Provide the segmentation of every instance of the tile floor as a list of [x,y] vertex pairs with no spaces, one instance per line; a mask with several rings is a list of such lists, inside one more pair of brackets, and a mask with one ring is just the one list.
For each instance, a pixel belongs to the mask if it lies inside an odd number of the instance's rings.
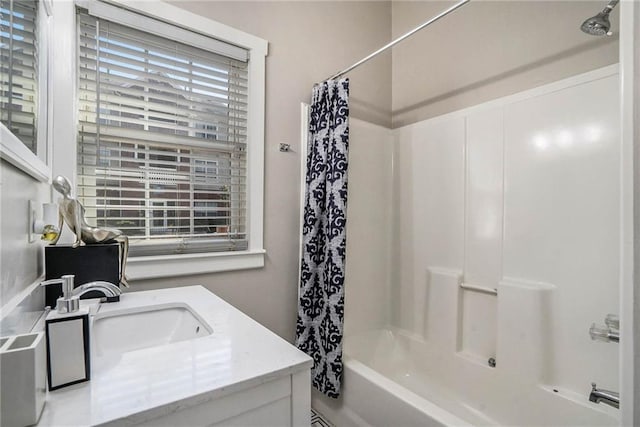
[[311,427],[335,427],[325,419],[322,416],[322,415],[313,409],[311,409]]

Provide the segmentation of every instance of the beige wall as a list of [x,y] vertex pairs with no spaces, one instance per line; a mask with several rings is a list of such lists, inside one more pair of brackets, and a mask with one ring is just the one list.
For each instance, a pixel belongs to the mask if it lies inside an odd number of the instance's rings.
[[[299,167],[300,102],[309,102],[313,84],[344,68],[387,42],[391,36],[390,18],[391,7],[389,2],[257,2],[177,1],[175,5],[269,40],[269,55],[267,59],[265,168],[265,230],[266,266],[262,269],[138,282],[132,284],[134,290],[195,284],[203,285],[286,339],[292,339],[294,335],[297,294],[300,172]],[[351,74],[351,116],[389,127],[391,99],[390,82],[391,56],[387,53]],[[278,151],[278,142],[292,143],[293,152],[283,153]]]
[[[601,10],[607,1],[493,1],[475,0],[393,48],[392,57],[393,126],[398,127],[524,90],[618,62],[618,7],[612,15],[612,28],[616,31],[613,37],[596,37],[587,35],[578,30],[581,23]],[[392,30],[394,38],[401,35],[451,5],[451,2],[433,1],[392,1]]]
[[[177,6],[265,39],[269,41],[269,54],[267,58],[267,120],[266,129],[268,150],[271,137],[297,141],[299,127],[297,121],[291,119],[299,116],[299,101],[309,102],[312,84],[327,78],[387,43],[391,37],[391,1],[230,1],[202,0],[198,1],[178,0],[171,3]],[[391,125],[391,54],[383,54],[362,67],[350,73],[351,83],[350,100],[352,117],[387,126]]]

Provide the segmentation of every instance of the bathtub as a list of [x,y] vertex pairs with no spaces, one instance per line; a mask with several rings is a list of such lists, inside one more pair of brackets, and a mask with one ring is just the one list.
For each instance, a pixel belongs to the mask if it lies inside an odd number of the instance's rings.
[[510,426],[619,426],[618,409],[589,402],[586,394],[579,394],[516,377],[497,366],[493,368],[462,353],[447,356],[419,336],[397,329],[383,329],[345,338],[345,363],[342,396],[338,399],[327,398],[314,390],[311,404],[337,427],[372,426],[388,427],[500,425]]

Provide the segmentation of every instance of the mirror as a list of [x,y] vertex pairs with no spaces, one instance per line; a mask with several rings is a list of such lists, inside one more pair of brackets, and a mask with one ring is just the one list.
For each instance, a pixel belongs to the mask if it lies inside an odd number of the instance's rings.
[[0,157],[37,179],[41,181],[49,181],[51,174],[49,164],[50,151],[48,142],[49,138],[48,101],[48,67],[51,0],[0,0],[0,88]]

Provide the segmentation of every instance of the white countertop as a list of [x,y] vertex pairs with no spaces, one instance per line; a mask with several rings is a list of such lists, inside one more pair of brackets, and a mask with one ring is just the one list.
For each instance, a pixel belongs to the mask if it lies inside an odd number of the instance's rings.
[[130,425],[148,420],[261,384],[279,377],[309,369],[312,363],[308,356],[201,286],[190,286],[123,294],[119,303],[102,304],[100,312],[149,305],[180,302],[190,306],[213,328],[213,333],[205,337],[103,357],[91,356],[92,377],[91,381],[48,392],[46,405],[37,426]]

